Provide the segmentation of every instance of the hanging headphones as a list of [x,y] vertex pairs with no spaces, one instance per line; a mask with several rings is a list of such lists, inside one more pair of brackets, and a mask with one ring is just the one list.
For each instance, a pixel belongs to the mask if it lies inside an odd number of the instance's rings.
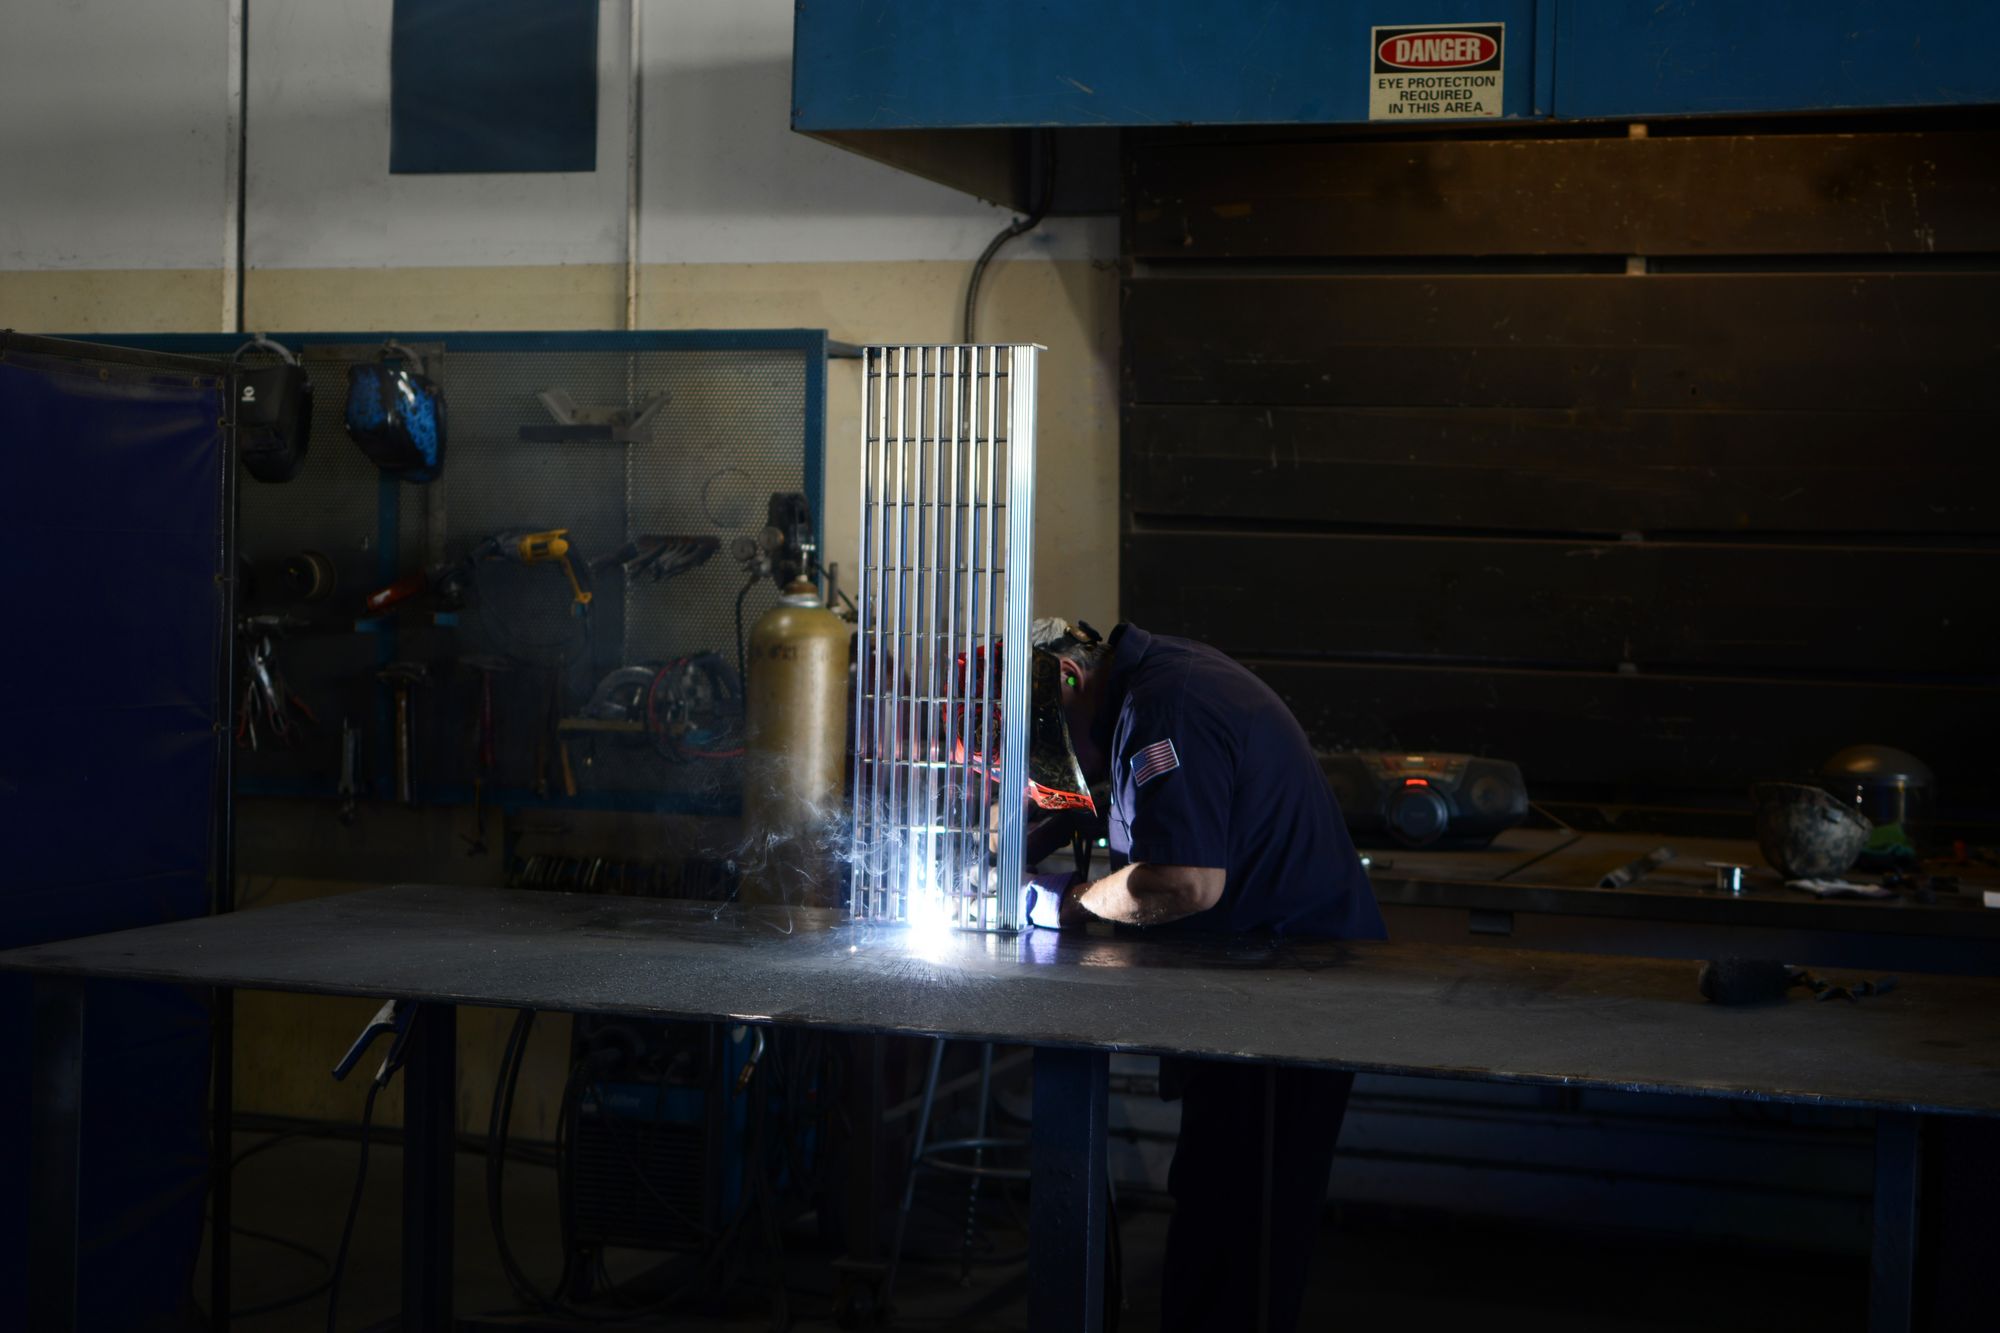
[[[255,479],[269,484],[291,481],[302,469],[308,450],[313,401],[312,382],[299,358],[281,344],[260,334],[240,345],[231,356],[236,447],[243,464]],[[276,365],[246,366],[239,364],[244,354],[254,348],[270,352],[281,358]]]
[[350,367],[344,425],[349,436],[381,470],[416,484],[430,482],[442,473],[446,441],[446,414],[443,393],[422,371],[425,362],[413,352],[392,340],[385,342],[376,359]]

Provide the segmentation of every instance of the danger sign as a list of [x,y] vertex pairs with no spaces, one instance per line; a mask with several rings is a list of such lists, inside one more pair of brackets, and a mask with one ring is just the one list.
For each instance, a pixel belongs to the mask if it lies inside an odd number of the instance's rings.
[[1383,27],[1371,28],[1369,120],[1500,117],[1504,82],[1504,23]]

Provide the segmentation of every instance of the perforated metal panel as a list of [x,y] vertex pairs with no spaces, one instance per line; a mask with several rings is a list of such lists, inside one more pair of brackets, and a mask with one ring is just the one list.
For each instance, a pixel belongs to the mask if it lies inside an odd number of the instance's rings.
[[[341,718],[362,728],[362,780],[386,789],[393,713],[375,673],[389,661],[418,660],[432,667],[415,700],[415,786],[419,799],[463,800],[471,793],[481,681],[465,658],[506,658],[513,668],[493,678],[499,764],[485,779],[489,796],[626,807],[729,809],[737,798],[732,760],[668,761],[645,736],[581,733],[567,737],[579,796],[562,798],[552,722],[577,713],[605,672],[713,651],[734,668],[737,605],[747,577],[727,553],[731,539],[762,530],[771,493],[805,491],[818,513],[826,340],[818,331],[395,335],[443,390],[448,409],[444,476],[428,486],[388,481],[344,434],[347,368],[378,353],[385,334],[272,334],[303,356],[316,390],[312,448],[300,477],[285,485],[243,484],[241,551],[267,581],[299,551],[322,552],[339,570],[337,595],[308,609],[313,627],[287,633],[278,655],[295,691],[320,717],[319,729],[297,748],[246,756],[245,772],[267,790],[330,791],[338,775]],[[453,612],[424,599],[370,621],[359,600],[394,578],[460,561],[489,536],[567,528],[578,573],[593,599],[581,615],[559,566],[477,561],[467,604]],[[703,566],[665,581],[592,566],[643,535],[712,537],[722,550]],[[669,399],[629,441],[572,437],[556,443],[524,439],[521,432],[558,425],[538,394],[558,390],[585,412],[635,413],[658,393]],[[229,353],[241,339],[209,335],[117,339],[175,350]],[[749,586],[740,608],[745,631],[776,599],[768,578]]]

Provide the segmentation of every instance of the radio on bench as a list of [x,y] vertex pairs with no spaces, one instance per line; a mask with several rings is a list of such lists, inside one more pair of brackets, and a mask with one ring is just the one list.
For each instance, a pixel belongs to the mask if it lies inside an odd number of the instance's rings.
[[1411,848],[1474,849],[1486,846],[1499,832],[1523,822],[1529,811],[1528,795],[1516,763],[1461,754],[1366,751],[1322,755],[1322,766],[1352,835],[1364,846],[1391,843]]

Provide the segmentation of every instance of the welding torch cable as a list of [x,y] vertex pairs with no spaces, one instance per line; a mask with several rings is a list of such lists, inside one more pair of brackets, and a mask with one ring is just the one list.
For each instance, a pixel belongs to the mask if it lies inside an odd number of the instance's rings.
[[[302,1242],[273,1233],[233,1224],[231,1228],[232,1235],[265,1242],[294,1252],[317,1263],[323,1271],[323,1276],[311,1286],[290,1295],[246,1307],[236,1307],[232,1301],[231,1320],[250,1318],[272,1313],[305,1303],[327,1291],[332,1281],[332,1261],[322,1252]],[[209,1312],[190,1296],[190,1305],[205,1323],[209,1320]]]
[[589,1071],[589,1062],[580,1060],[571,1067],[558,1108],[558,1206],[564,1264],[553,1293],[543,1293],[529,1280],[506,1239],[500,1200],[504,1191],[504,1163],[514,1095],[518,1083],[535,1011],[525,1010],[518,1014],[501,1063],[501,1074],[489,1123],[489,1142],[498,1146],[488,1159],[488,1211],[503,1266],[519,1300],[530,1308],[579,1322],[618,1322],[685,1302],[714,1268],[713,1256],[700,1277],[659,1297],[616,1302],[620,1293],[616,1285],[592,1299],[616,1305],[613,1309],[592,1311],[560,1298],[573,1282],[578,1249],[574,1240],[574,1201],[568,1173],[560,1168],[582,1090],[591,1085],[583,1076]]
[[[234,1126],[236,1133],[264,1133],[267,1137],[236,1151],[231,1160],[231,1170],[252,1158],[304,1139],[359,1139],[359,1127],[353,1122],[313,1120],[269,1128],[260,1123],[261,1116],[238,1116]],[[508,1146],[507,1156],[517,1162],[542,1169],[554,1169],[557,1165],[552,1152],[522,1144]],[[487,1139],[474,1132],[460,1132],[456,1137],[456,1152],[485,1154]],[[400,1145],[402,1138],[400,1130],[384,1126],[373,1134],[379,1143]]]
[[353,1230],[358,1216],[365,1188],[369,1158],[370,1138],[376,1099],[384,1084],[380,1078],[370,1080],[362,1111],[360,1149],[354,1184],[335,1255],[327,1291],[328,1295],[326,1325],[327,1333],[336,1333],[339,1295]]
[[[573,1282],[576,1248],[572,1242],[568,1202],[561,1204],[563,1267],[552,1294],[539,1290],[527,1275],[506,1237],[504,1215],[504,1166],[513,1105],[536,1012],[526,1008],[517,1014],[502,1055],[489,1116],[487,1175],[488,1217],[504,1272],[520,1303],[532,1309],[584,1322],[626,1319],[626,1312],[611,1313],[582,1310],[560,1298]],[[559,1110],[559,1145],[562,1127],[584,1066],[580,1063],[570,1071]],[[559,1195],[568,1192],[557,1152]]]
[[577,1250],[573,1240],[566,1174],[561,1168],[563,1131],[584,1065],[581,1061],[571,1069],[559,1108],[557,1165],[563,1266],[552,1293],[537,1289],[514,1253],[506,1236],[504,1216],[504,1170],[513,1104],[536,1011],[527,1009],[518,1012],[503,1053],[489,1119],[487,1182],[488,1217],[503,1270],[518,1300],[528,1308],[582,1322],[622,1320],[630,1311],[600,1312],[583,1309],[560,1298],[574,1280]]
[[1010,241],[1038,226],[1045,218],[1052,204],[1055,190],[1056,142],[1052,134],[1045,130],[1038,134],[1042,151],[1042,186],[1039,197],[1026,217],[1012,222],[995,235],[975,262],[970,275],[964,303],[961,342],[975,344],[976,313],[979,292],[987,268],[1000,249]]
[[[552,1310],[560,1308],[556,1297],[536,1289],[513,1252],[506,1236],[504,1217],[504,1162],[514,1097],[537,1011],[525,1008],[517,1014],[502,1053],[489,1114],[486,1166],[487,1215],[505,1276],[518,1299],[533,1308]],[[555,1291],[564,1291],[571,1277],[570,1248],[565,1244],[564,1269]]]
[[[677,1304],[686,1299],[717,1268],[755,1206],[767,1228],[767,1243],[782,1263],[782,1238],[772,1239],[769,1229],[779,1221],[762,1154],[768,1137],[760,1099],[754,1103],[744,1155],[757,1172],[758,1182],[720,1233],[704,1233],[710,1239],[702,1276],[661,1297],[619,1302],[616,1284],[599,1298],[616,1308],[604,1311],[584,1310],[538,1290],[527,1278],[504,1235],[504,1215],[500,1206],[506,1138],[510,1127],[512,1105],[535,1012],[526,1009],[517,1016],[502,1057],[489,1124],[488,1184],[489,1216],[495,1227],[496,1244],[511,1284],[523,1302],[546,1311],[584,1320],[618,1320]],[[571,1132],[581,1092],[596,1085],[584,1076],[590,1069],[589,1061],[577,1061],[565,1089],[558,1123],[565,1140]],[[556,1292],[567,1290],[577,1251],[570,1239],[571,1203],[563,1203],[565,1268]],[[659,1194],[627,1150],[626,1157],[641,1185],[686,1224],[695,1225]],[[781,1325],[790,1316],[781,1296],[774,1296]],[[783,1056],[773,1070],[783,1069]],[[788,1092],[793,1080],[786,1078]]]

